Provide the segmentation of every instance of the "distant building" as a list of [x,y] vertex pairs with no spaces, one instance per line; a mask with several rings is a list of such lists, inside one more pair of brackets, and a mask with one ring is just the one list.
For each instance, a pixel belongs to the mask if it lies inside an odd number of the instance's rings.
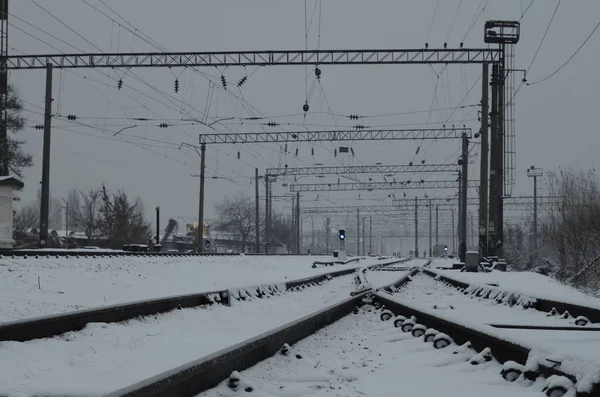
[[13,207],[14,189],[21,190],[24,186],[23,182],[11,176],[2,176],[0,179],[0,249],[11,249],[15,246],[15,241],[13,237]]

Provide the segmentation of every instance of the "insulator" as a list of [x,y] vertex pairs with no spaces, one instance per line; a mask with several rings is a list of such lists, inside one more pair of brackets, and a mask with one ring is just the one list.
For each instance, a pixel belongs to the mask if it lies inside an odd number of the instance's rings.
[[117,85],[119,90],[122,88],[123,84],[123,80],[121,79],[120,78]]
[[314,156],[314,148],[311,148],[311,155]]
[[421,163],[424,164],[425,164],[425,160],[422,160]]
[[237,154],[237,158],[240,159],[240,151],[238,151]]
[[352,154],[354,157],[354,152],[353,148],[350,148]]
[[222,76],[220,77],[223,88],[226,89],[227,87],[227,83],[226,79],[224,75],[220,75]]
[[444,49],[448,48],[447,47],[447,43],[445,41],[444,45]]
[[420,150],[420,146],[419,145],[416,151],[416,154],[417,156]]
[[38,130],[44,129],[44,125],[36,125],[34,128]]
[[363,125],[355,125],[354,128],[357,129],[363,129],[366,127]]
[[288,151],[288,147],[287,142],[284,147],[284,152],[287,153]]
[[237,87],[240,87],[246,82],[248,77],[247,76],[243,76],[245,77],[242,77],[239,81],[237,85]]
[[303,105],[303,108],[304,112],[308,112],[309,110],[309,106],[307,102]]
[[77,116],[76,118],[76,115],[68,115],[67,118],[69,120],[76,120]]
[[320,68],[316,67],[315,70],[315,74],[317,78],[318,79],[319,79],[321,75],[321,71]]
[[413,164],[412,160],[410,163],[409,161],[409,166],[412,166]]
[[420,179],[422,180],[419,182],[424,183],[425,182],[424,179]]
[[163,123],[159,124],[159,127],[162,128],[167,128],[168,126],[168,124],[166,123]]
[[178,79],[175,79],[174,85],[174,89],[175,93],[178,93],[179,89],[179,83]]
[[428,49],[429,45],[426,41],[425,46],[425,48]]
[[356,120],[360,118],[361,117],[355,114],[351,114],[347,117],[352,120]]
[[273,122],[269,122],[265,124],[270,127],[274,127],[279,126],[279,123]]
[[297,158],[299,151],[299,150],[300,149],[296,148],[295,155]]
[[337,149],[334,149],[334,157],[337,157]]

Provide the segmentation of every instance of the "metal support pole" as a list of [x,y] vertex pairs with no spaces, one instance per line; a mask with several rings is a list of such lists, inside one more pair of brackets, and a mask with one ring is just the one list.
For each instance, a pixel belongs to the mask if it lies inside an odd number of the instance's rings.
[[467,249],[467,209],[468,191],[467,187],[468,173],[468,143],[469,143],[466,132],[462,136],[462,178],[461,182],[462,186],[461,209],[461,219],[460,224],[461,224],[459,252],[460,261],[464,263]]
[[419,198],[415,197],[415,258],[419,257],[418,237],[418,199]]
[[489,104],[488,106],[489,64],[483,63],[482,80],[481,118],[481,125],[480,130],[481,140],[480,157],[481,155],[480,176],[479,199],[479,248],[480,254],[484,257],[488,255],[488,194],[489,184],[488,177],[489,159],[488,155],[489,147],[489,131],[488,122]]
[[315,234],[314,221],[314,217],[311,217],[311,225],[312,229],[311,236],[311,253],[314,249],[315,241]]
[[154,243],[158,246],[160,243],[160,208],[158,205],[156,208],[156,243]]
[[433,251],[432,253],[433,246],[433,242],[432,223],[432,203],[430,198],[429,201],[429,249],[429,257],[433,257]]
[[48,236],[49,207],[50,195],[50,165],[51,143],[51,124],[52,102],[52,63],[46,64],[46,91],[45,104],[44,127],[43,145],[42,174],[42,186],[41,199],[40,220],[39,243],[40,248],[44,248],[47,246]]
[[436,205],[436,217],[435,228],[436,226],[435,235],[435,241],[436,245],[439,245],[439,205]]
[[200,167],[200,181],[199,204],[198,220],[197,239],[197,252],[203,252],[204,210],[204,194],[205,172],[205,160],[206,144],[202,144],[200,151],[201,162]]
[[[463,195],[462,194],[462,170],[458,170],[458,197],[457,226],[457,230],[456,235],[459,241],[461,237],[461,225],[462,217],[461,213],[462,209],[462,203],[461,203]],[[459,252],[454,250],[454,255],[455,253],[458,257]],[[456,248],[456,241],[454,241],[453,244]],[[460,240],[459,243],[458,242],[459,251],[460,249]]]
[[455,226],[455,215],[454,217],[455,209],[453,208],[451,208],[452,224],[452,251],[454,255],[456,252],[456,248],[455,241],[456,243],[455,234],[456,231]]
[[69,227],[68,229],[69,223],[69,214],[68,207],[69,209],[68,203],[63,197],[62,199],[65,204],[65,239],[66,249],[70,248],[69,247],[69,243],[68,241],[69,235]]
[[330,219],[328,216],[326,219],[326,228],[325,232],[326,242],[326,251],[329,255],[330,247]]
[[537,255],[537,244],[538,237],[537,228],[537,176],[533,176],[534,182],[534,218],[533,222],[534,234],[534,248],[533,246],[534,255]]
[[362,251],[363,255],[366,255],[366,240],[365,225],[365,221],[366,217],[363,217],[362,226]]
[[498,173],[502,171],[498,169],[498,116],[498,98],[499,82],[500,81],[498,64],[492,65],[491,88],[491,111],[490,116],[491,120],[490,141],[490,178],[489,197],[488,250],[488,255],[493,256],[497,254],[497,241],[498,237],[497,232],[497,219],[499,195],[498,184]]
[[270,244],[270,225],[269,202],[269,176],[265,173],[264,179],[265,185],[265,243]]
[[369,254],[372,255],[373,253],[373,244],[372,223],[372,214],[370,217],[370,225],[369,232],[370,230],[369,239]]
[[0,103],[2,106],[0,110],[0,176],[8,176],[10,173],[10,163],[8,155],[8,128],[7,124],[8,120],[8,108],[6,105],[8,101],[8,77],[6,57],[8,54],[8,0],[1,0],[0,3],[0,87]]
[[297,238],[296,247],[296,252],[297,254],[301,254],[301,230],[300,209],[300,194],[301,193],[297,192],[296,199],[296,230],[297,228],[296,234]]
[[255,168],[255,235],[256,233],[255,240],[255,252],[258,253],[260,252],[260,226],[259,203],[259,181],[258,168]]
[[360,256],[360,211],[361,210],[357,209],[357,256]]
[[[496,219],[497,227],[496,231],[497,235],[497,240],[496,255],[500,258],[504,257],[503,250],[504,241],[503,236],[503,209],[504,187],[504,130],[505,108],[504,104],[505,98],[505,78],[504,61],[498,67],[499,71],[498,108],[498,137],[498,166],[497,170],[498,186],[498,195]],[[502,45],[502,58],[504,58],[504,45]]]

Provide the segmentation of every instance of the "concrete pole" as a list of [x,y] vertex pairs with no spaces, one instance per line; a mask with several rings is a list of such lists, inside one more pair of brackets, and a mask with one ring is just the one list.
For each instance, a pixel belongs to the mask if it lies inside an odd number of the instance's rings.
[[46,248],[48,240],[49,207],[50,195],[50,165],[51,143],[51,129],[52,97],[52,63],[46,64],[46,91],[45,104],[44,125],[43,148],[42,171],[42,183],[41,202],[40,217],[39,248]]
[[260,226],[259,207],[260,203],[259,202],[259,181],[258,168],[255,168],[255,235],[256,233],[255,240],[255,252],[258,253],[260,252]]
[[429,200],[429,248],[429,257],[433,257],[432,249],[433,247],[433,243],[432,224],[432,202],[430,198]]
[[488,98],[489,72],[489,64],[483,63],[482,80],[481,118],[481,125],[480,129],[481,141],[480,155],[481,159],[480,172],[479,203],[479,250],[482,256],[488,256],[488,196],[489,182],[488,178],[489,174],[489,135],[488,126],[489,102]]
[[418,237],[418,199],[419,198],[415,197],[415,257],[419,257]]
[[461,190],[462,194],[461,201],[461,219],[460,223],[461,225],[459,255],[461,262],[464,262],[467,249],[467,210],[468,190],[467,186],[468,176],[468,142],[467,134],[463,132],[462,137],[462,176],[461,183],[462,185]]

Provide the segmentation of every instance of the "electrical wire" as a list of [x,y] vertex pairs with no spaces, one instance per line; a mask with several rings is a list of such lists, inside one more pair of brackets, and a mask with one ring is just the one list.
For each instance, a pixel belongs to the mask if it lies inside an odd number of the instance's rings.
[[556,15],[562,0],[558,0],[558,1],[555,8],[550,20],[547,26],[542,38],[532,59],[528,67],[527,68],[527,72],[525,73],[528,73],[532,66],[545,40],[549,30]]

